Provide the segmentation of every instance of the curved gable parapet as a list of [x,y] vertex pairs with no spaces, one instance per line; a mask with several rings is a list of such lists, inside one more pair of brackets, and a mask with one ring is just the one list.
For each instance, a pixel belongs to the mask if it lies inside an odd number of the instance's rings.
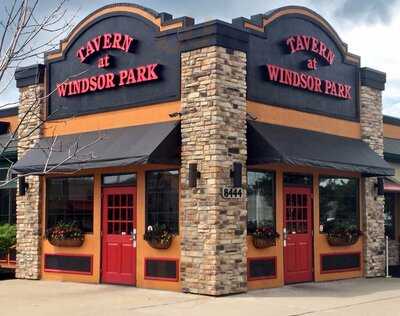
[[360,57],[354,54],[348,52],[348,45],[342,41],[338,34],[328,21],[312,10],[301,6],[285,6],[268,12],[264,14],[253,15],[250,19],[242,17],[237,18],[232,20],[232,24],[237,27],[255,34],[260,33],[264,34],[268,32],[268,28],[273,22],[286,17],[301,17],[312,22],[321,28],[333,41],[343,56],[345,61],[351,63],[359,65],[360,63]]
[[73,29],[66,38],[61,41],[60,44],[59,49],[48,52],[45,55],[45,59],[48,61],[63,57],[64,53],[84,29],[88,28],[92,24],[106,16],[122,14],[130,14],[135,15],[151,23],[159,32],[163,32],[183,28],[194,25],[194,19],[186,16],[177,18],[173,18],[171,14],[164,12],[160,13],[156,11],[139,5],[127,3],[119,3],[117,4],[113,4],[107,5],[93,12],[86,17],[79,23]]

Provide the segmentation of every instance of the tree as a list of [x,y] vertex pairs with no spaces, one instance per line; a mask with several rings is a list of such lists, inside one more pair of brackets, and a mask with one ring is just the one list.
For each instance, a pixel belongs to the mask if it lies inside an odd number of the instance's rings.
[[[42,8],[44,1],[38,0],[10,0],[4,5],[3,12],[0,16],[0,96],[8,91],[11,87],[16,69],[22,65],[38,63],[43,59],[44,53],[58,47],[60,41],[70,30],[77,12],[71,15],[67,7],[67,0],[55,0],[53,8]],[[45,94],[34,90],[33,102],[31,95],[29,106],[19,118],[18,126],[9,136],[6,142],[0,145],[0,159],[8,161],[11,166],[13,162],[4,153],[12,147],[25,150],[29,148],[18,148],[21,140],[28,139],[36,132],[42,128],[47,119],[38,114],[45,101],[54,91],[49,91]],[[80,145],[78,139],[68,151],[67,157],[62,164],[73,158],[87,148],[90,144]],[[39,148],[48,152],[48,161],[51,157],[51,154],[57,151],[55,140],[46,148]],[[0,109],[20,104],[25,100],[21,97],[17,101],[5,104],[0,104]],[[33,117],[38,117],[37,124],[33,125],[24,123]],[[47,164],[40,174],[44,174],[55,171],[54,167],[46,171]],[[49,10],[43,14],[44,9]],[[31,174],[18,175],[26,176]],[[9,182],[5,181],[3,185]],[[9,181],[17,181],[13,179]]]

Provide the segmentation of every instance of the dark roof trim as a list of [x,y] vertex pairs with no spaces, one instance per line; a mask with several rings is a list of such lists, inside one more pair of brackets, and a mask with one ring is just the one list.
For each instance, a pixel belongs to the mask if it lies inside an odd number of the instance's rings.
[[248,51],[249,33],[242,30],[228,23],[218,20],[214,20],[181,30],[178,34],[178,39],[181,43],[181,51],[188,51],[211,46],[221,46],[229,49],[233,49],[243,51]]
[[383,123],[387,124],[400,126],[400,118],[384,115],[383,118]]
[[28,86],[37,84],[45,82],[44,81],[44,74],[45,66],[42,64],[36,64],[34,65],[25,67],[21,67],[17,68],[15,74],[16,84],[17,88],[20,88]]
[[362,86],[368,86],[368,87],[383,91],[385,89],[386,77],[386,73],[373,69],[366,67],[360,69],[360,73],[361,83]]
[[18,107],[12,107],[10,108],[6,108],[0,109],[0,118],[5,117],[11,116],[15,116],[18,115]]

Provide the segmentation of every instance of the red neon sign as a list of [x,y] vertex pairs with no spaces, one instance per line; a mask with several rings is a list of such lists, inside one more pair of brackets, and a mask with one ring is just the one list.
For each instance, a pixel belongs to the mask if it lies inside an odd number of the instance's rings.
[[[59,97],[66,97],[100,91],[107,89],[111,89],[123,86],[128,86],[150,81],[158,80],[159,76],[157,72],[159,64],[148,64],[137,67],[121,70],[117,73],[110,72],[103,74],[72,80],[61,83],[57,83],[57,92]],[[107,33],[94,37],[76,51],[76,55],[82,63],[86,62],[90,56],[103,50],[117,49],[127,53],[131,51],[131,47],[134,40],[132,37],[126,34],[114,33]],[[111,56],[106,54],[97,60],[97,67],[103,69],[110,67],[111,63]]]
[[303,35],[295,35],[290,37],[285,41],[291,53],[295,53],[301,51],[307,51],[312,52],[316,54],[326,61],[330,66],[334,63],[335,55],[333,51],[327,47],[325,43],[315,37]]
[[122,70],[116,74],[111,72],[104,74],[79,79],[66,82],[61,84],[57,84],[57,92],[60,97],[65,97],[75,95],[85,94],[86,93],[100,91],[106,89],[110,89],[127,85],[132,85],[144,82],[157,80],[159,77],[156,71],[158,64],[150,64],[143,66]]
[[351,92],[351,86],[330,80],[322,80],[318,77],[295,71],[285,68],[270,64],[267,64],[267,72],[269,80],[275,82],[285,85],[313,92],[320,93],[333,96],[338,98],[345,99],[352,99]]
[[85,45],[81,47],[77,50],[76,55],[82,63],[86,61],[89,57],[98,52],[104,50],[112,49],[116,49],[121,50],[125,52],[129,52],[132,44],[134,40],[130,35],[126,34],[122,35],[121,33],[105,33],[105,34],[97,36],[88,41]]
[[[284,85],[317,93],[328,95],[347,100],[352,99],[352,87],[349,85],[331,80],[322,79],[317,76],[307,74],[271,64],[267,64],[267,76],[270,81]],[[291,54],[301,51],[313,52],[325,60],[328,65],[332,65],[335,59],[335,53],[327,47],[327,45],[315,37],[303,35],[294,35],[285,40]],[[306,69],[311,70],[316,70],[318,63],[315,57],[306,61]]]

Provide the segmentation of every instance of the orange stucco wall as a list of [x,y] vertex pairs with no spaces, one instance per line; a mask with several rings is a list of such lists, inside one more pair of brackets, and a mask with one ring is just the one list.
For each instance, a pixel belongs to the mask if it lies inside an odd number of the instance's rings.
[[[314,238],[313,242],[314,254],[314,281],[320,281],[335,280],[359,277],[363,276],[362,249],[362,237],[355,245],[344,247],[332,247],[327,243],[326,236],[319,232],[319,193],[318,191],[319,175],[348,176],[359,178],[359,174],[353,173],[336,171],[303,167],[292,167],[276,164],[270,165],[265,165],[249,166],[249,169],[274,171],[276,178],[276,219],[277,231],[281,237],[277,239],[276,246],[264,249],[256,249],[252,244],[251,237],[247,237],[248,257],[249,258],[276,257],[277,266],[276,267],[277,273],[276,278],[262,280],[248,281],[248,289],[254,289],[279,287],[284,285],[284,263],[283,232],[283,173],[288,172],[308,174],[313,176],[313,190],[314,202],[313,206]],[[320,254],[347,253],[355,253],[353,252],[361,253],[361,266],[359,270],[355,271],[332,273],[321,273],[320,268]],[[360,214],[362,211],[362,205],[360,205]],[[360,203],[361,201],[361,191],[360,193]]]
[[338,119],[320,115],[307,113],[275,106],[253,102],[254,101],[247,101],[247,112],[252,116],[257,118],[257,121],[278,125],[310,130],[324,133],[337,135],[345,137],[360,139],[361,137],[360,123],[356,122]]
[[14,132],[17,128],[18,124],[18,118],[15,114],[14,116],[10,116],[0,117],[0,121],[4,122],[8,122],[10,125],[10,132]]
[[[166,250],[159,250],[151,248],[143,239],[143,235],[145,231],[145,173],[149,170],[155,170],[177,168],[177,166],[159,165],[145,165],[126,168],[120,168],[96,169],[79,173],[74,175],[94,175],[94,209],[93,234],[85,234],[85,241],[83,247],[73,248],[53,247],[43,236],[42,249],[42,263],[44,259],[45,254],[75,254],[89,255],[93,256],[93,271],[92,275],[87,275],[53,272],[45,272],[43,263],[42,266],[42,278],[46,280],[72,281],[77,282],[97,283],[101,282],[101,214],[102,210],[101,201],[101,179],[102,174],[119,173],[137,173],[137,245],[136,278],[138,287],[151,288],[179,291],[181,287],[180,282],[153,280],[146,280],[144,274],[144,262],[145,258],[157,258],[180,259],[180,236],[175,236],[171,247]],[[43,203],[43,222],[45,224],[45,213],[46,215],[45,203]],[[43,190],[43,199],[45,202],[45,190]],[[42,235],[45,236],[45,228],[43,228]],[[42,179],[44,187],[46,180]]]
[[71,134],[94,131],[140,125],[171,121],[176,120],[176,117],[171,117],[170,114],[176,113],[181,111],[181,106],[180,102],[169,102],[167,103],[157,104],[112,111],[80,116],[48,121],[44,124],[44,136],[49,137],[59,135]]
[[396,139],[400,139],[400,126],[388,124],[384,124],[384,137]]

